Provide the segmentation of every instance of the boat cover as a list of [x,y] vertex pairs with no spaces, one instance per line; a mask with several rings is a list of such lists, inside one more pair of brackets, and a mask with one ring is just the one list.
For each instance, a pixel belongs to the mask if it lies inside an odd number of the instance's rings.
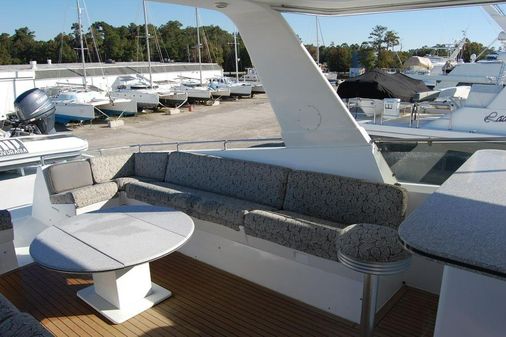
[[360,76],[349,79],[340,84],[337,90],[338,95],[342,98],[366,98],[375,99],[398,98],[405,102],[411,102],[416,94],[420,92],[429,91],[430,89],[426,87],[423,81],[415,80],[401,73],[390,74],[378,69],[374,69]]

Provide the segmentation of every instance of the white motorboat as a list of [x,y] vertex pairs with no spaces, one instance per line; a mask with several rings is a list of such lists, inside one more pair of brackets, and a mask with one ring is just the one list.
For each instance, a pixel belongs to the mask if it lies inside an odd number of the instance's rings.
[[252,92],[255,93],[265,93],[265,91],[255,68],[246,68],[246,74],[240,77],[239,81],[244,82],[248,82],[252,84]]
[[66,160],[80,156],[88,147],[88,142],[68,133],[55,133],[54,127],[55,113],[55,105],[42,90],[36,88],[27,91],[19,96],[15,101],[16,113],[16,118],[9,118],[3,127],[9,127],[5,130],[0,129],[0,171],[23,168],[32,165],[37,165],[44,161]]
[[44,88],[49,93],[58,92],[50,97],[56,106],[56,120],[58,123],[65,124],[72,121],[90,121],[98,117],[121,116],[129,116],[137,113],[137,107],[136,102],[130,99],[117,97],[111,97],[104,92],[89,87],[73,87],[64,88],[62,87],[50,88]]
[[[421,80],[435,89],[440,89],[464,85],[481,84],[502,84],[504,81],[504,76],[506,57],[506,52],[504,52],[504,46],[506,46],[506,17],[500,8],[492,5],[482,6],[485,11],[496,23],[502,30],[496,39],[503,47],[496,52],[486,55],[482,60],[477,60],[477,55],[471,56],[471,62],[457,62],[456,56],[463,46],[462,40],[450,58],[444,58],[440,63],[435,63],[432,70],[425,72],[409,71],[409,68],[405,73],[409,76]],[[451,66],[447,65],[451,62]]]
[[155,87],[155,86],[150,85],[149,81],[140,75],[134,76],[128,75],[118,76],[112,86],[111,97],[116,98],[129,99],[136,103],[136,110],[141,111],[144,109],[156,109],[159,105],[159,94]]

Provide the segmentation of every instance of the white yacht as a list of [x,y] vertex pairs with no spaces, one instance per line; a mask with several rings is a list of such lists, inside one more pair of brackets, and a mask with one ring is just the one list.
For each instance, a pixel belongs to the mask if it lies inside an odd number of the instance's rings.
[[210,79],[209,80],[209,85],[212,89],[220,91],[223,89],[227,90],[228,89],[230,93],[228,94],[231,96],[247,97],[251,97],[252,93],[252,84],[245,82],[233,82],[229,79],[225,77],[215,77]]
[[160,97],[155,87],[151,86],[148,80],[139,75],[135,76],[128,75],[118,76],[112,86],[111,97],[118,98],[128,99],[136,103],[136,112],[146,109],[154,109],[158,107],[160,102],[159,101]]
[[258,75],[255,68],[246,68],[246,74],[242,75],[239,81],[244,82],[248,82],[252,84],[252,92],[255,93],[265,93],[265,91]]
[[71,121],[90,121],[98,117],[109,117],[109,115],[121,116],[126,115],[135,114],[137,110],[134,103],[130,99],[120,98],[114,98],[109,94],[93,86],[88,85],[87,80],[85,58],[85,47],[84,47],[80,0],[76,0],[78,16],[78,31],[80,43],[80,54],[82,66],[82,85],[69,85],[47,88],[46,90],[50,95],[56,107],[56,121],[60,123],[65,124]]
[[136,102],[128,98],[112,97],[106,93],[97,88],[89,86],[81,86],[63,87],[46,88],[45,89],[51,96],[51,98],[56,108],[56,120],[58,123],[65,124],[72,121],[78,121],[80,122],[93,120],[98,117],[121,116],[127,116],[135,114],[137,110]]
[[[354,119],[286,21],[282,12],[344,15],[486,3],[479,0],[316,1],[240,0],[227,2],[202,0],[197,5],[226,14],[237,26],[267,90],[284,140],[275,146],[230,149],[225,140],[221,149],[186,151],[161,152],[141,151],[131,154],[97,156],[80,161],[38,168],[37,175],[0,183],[0,195],[13,195],[0,200],[0,208],[7,208],[11,213],[2,212],[2,268],[10,271],[0,276],[2,312],[0,327],[17,336],[47,335],[144,335],[347,336],[433,336],[440,337],[503,336],[506,329],[506,270],[504,240],[506,151],[479,151],[441,186],[399,181],[363,127]],[[173,207],[190,215],[195,226],[182,234],[177,220],[153,229],[168,212],[189,224],[187,215],[156,206]],[[153,250],[171,231],[170,238],[189,239],[177,252],[164,250],[163,254]],[[92,210],[111,220],[109,226],[102,226],[96,213],[91,222],[81,217]],[[30,253],[43,251],[51,264],[33,263]],[[110,324],[106,318],[112,315],[129,316],[123,324]],[[150,263],[135,260],[139,253],[151,250]],[[169,3],[194,6],[194,0],[158,0]],[[71,270],[89,274],[100,263],[100,271],[90,275],[61,273]],[[164,300],[153,301],[152,295],[164,290]],[[118,204],[126,213],[114,219]],[[147,229],[163,234],[162,238],[147,234]],[[107,239],[96,245],[88,245],[98,237]],[[20,314],[9,301],[28,314]],[[118,247],[127,238],[130,246]],[[85,293],[94,297],[82,302]],[[9,228],[11,214],[14,226]]]

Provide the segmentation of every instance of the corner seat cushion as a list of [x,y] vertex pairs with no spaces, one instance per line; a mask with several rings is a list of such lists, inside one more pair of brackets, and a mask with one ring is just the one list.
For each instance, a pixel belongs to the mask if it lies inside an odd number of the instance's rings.
[[343,232],[338,241],[338,245],[341,253],[347,257],[359,263],[390,263],[405,260],[410,257],[410,253],[404,249],[402,244],[399,239],[398,232],[389,227],[372,224],[357,224],[346,227]]
[[283,209],[340,223],[349,225],[357,223],[372,223],[397,228],[404,218],[407,206],[407,193],[403,188],[393,185],[378,183],[374,183],[357,179],[308,171],[292,171],[289,175],[286,195]]
[[118,191],[125,191],[126,187],[127,184],[136,182],[140,182],[153,183],[158,182],[158,180],[151,178],[140,176],[132,176],[130,177],[124,177],[116,178],[115,181],[117,183],[118,187]]
[[[0,231],[5,230],[11,229],[13,228],[11,216],[9,211],[7,210],[0,210]],[[0,297],[0,301],[1,303],[1,299]]]
[[131,176],[135,175],[134,168],[134,156],[130,153],[125,154],[105,155],[89,158],[91,169],[95,183],[105,183],[117,178]]
[[199,219],[216,223],[238,230],[240,225],[243,225],[245,214],[251,210],[255,209],[274,210],[273,208],[244,200],[213,193],[169,183],[146,183],[138,182],[129,184],[126,186],[127,197],[155,205],[172,207],[184,211],[189,215]]
[[7,319],[12,316],[18,313],[19,313],[18,309],[6,298],[1,294],[0,295],[0,324]]
[[59,193],[86,186],[93,185],[93,178],[89,162],[84,160],[85,161],[74,161],[55,164],[48,167],[45,171],[45,176],[49,190],[52,194]]
[[186,152],[171,152],[164,181],[176,184],[214,193],[220,194],[274,207],[278,209],[282,207],[286,189],[286,185],[289,169],[283,167],[261,163]]
[[345,225],[338,223],[308,216],[297,213],[286,211],[267,212],[262,210],[254,210],[246,214],[244,224],[246,234],[252,236],[266,240],[294,249],[323,258],[337,260],[337,251],[336,242]]
[[170,155],[166,152],[139,152],[134,154],[134,159],[135,175],[138,176],[149,178],[160,181],[164,180],[167,164]]
[[19,313],[12,316],[7,319],[0,324],[0,336],[7,337],[49,337],[53,336],[50,332],[45,329],[34,317],[26,313]]
[[118,191],[118,185],[114,182],[108,182],[84,187],[61,193],[52,195],[51,194],[50,199],[53,204],[74,204],[78,208],[88,206],[98,202],[106,201],[114,197]]

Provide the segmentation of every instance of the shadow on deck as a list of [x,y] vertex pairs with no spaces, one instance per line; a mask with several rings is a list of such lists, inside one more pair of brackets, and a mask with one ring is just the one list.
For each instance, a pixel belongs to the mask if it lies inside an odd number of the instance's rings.
[[[56,336],[347,336],[357,336],[358,325],[324,312],[178,253],[173,254],[150,264],[153,281],[173,292],[174,296],[120,325],[112,325],[77,297],[75,292],[91,283],[91,278],[51,272],[33,264],[7,274],[0,276],[0,292],[8,298],[22,311],[28,312],[38,319]],[[392,336],[433,336],[438,297],[405,286],[380,314],[376,335],[381,337]]]

